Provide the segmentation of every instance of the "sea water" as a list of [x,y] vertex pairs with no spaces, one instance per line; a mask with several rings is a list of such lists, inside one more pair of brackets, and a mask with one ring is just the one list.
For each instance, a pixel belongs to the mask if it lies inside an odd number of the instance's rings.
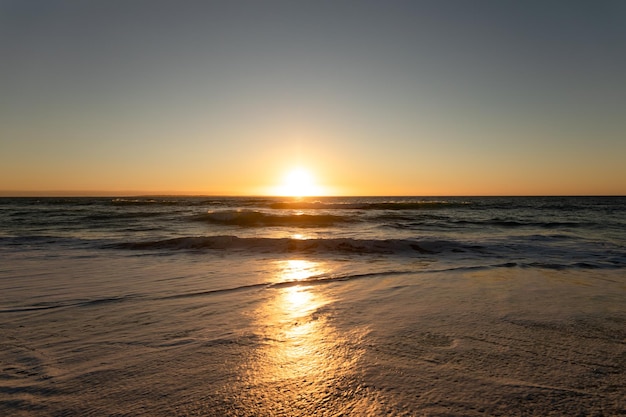
[[235,415],[239,416],[378,415],[614,415],[626,412],[626,197],[441,197],[309,198],[138,197],[134,198],[0,198],[0,415]]

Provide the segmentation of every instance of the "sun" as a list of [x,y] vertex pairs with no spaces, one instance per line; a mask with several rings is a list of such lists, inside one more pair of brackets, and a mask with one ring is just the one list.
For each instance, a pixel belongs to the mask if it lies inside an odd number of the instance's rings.
[[302,167],[298,167],[291,170],[286,173],[281,184],[277,189],[277,194],[281,196],[288,196],[299,197],[314,196],[320,194],[320,189],[316,184],[313,176],[310,171]]

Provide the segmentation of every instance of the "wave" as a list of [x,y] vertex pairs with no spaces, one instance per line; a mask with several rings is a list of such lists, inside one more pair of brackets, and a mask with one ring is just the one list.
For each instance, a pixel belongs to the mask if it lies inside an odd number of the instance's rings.
[[89,240],[79,238],[63,236],[59,236],[42,234],[43,235],[32,235],[10,236],[0,236],[0,246],[20,246],[29,247],[40,246],[44,248],[49,245],[56,244],[62,244],[67,245],[84,243]]
[[99,298],[83,300],[72,300],[53,302],[44,302],[26,306],[18,306],[10,308],[0,309],[0,313],[18,313],[65,308],[84,307],[90,307],[114,303],[119,303],[138,298],[133,294],[124,296]]
[[418,217],[414,216],[398,215],[382,215],[374,218],[374,219],[385,223],[381,226],[399,229],[410,229],[423,226],[434,225],[438,228],[444,229],[470,227],[474,226],[479,227],[492,227],[504,229],[514,229],[527,228],[548,230],[557,229],[581,229],[597,227],[598,223],[587,222],[565,221],[536,221],[514,220],[495,219],[479,220],[457,220],[446,217],[422,216]]
[[563,221],[528,221],[518,220],[496,219],[498,218],[481,221],[452,220],[451,223],[458,225],[468,225],[489,226],[493,226],[505,228],[514,228],[529,227],[545,229],[566,228],[579,228],[592,227],[596,225],[595,223],[585,222]]
[[219,211],[211,211],[207,213],[193,216],[191,220],[202,221],[214,224],[247,227],[281,226],[298,227],[316,227],[331,226],[340,223],[354,222],[353,218],[345,216],[333,215],[288,214],[282,215],[271,214],[250,210],[221,210]]
[[149,211],[133,212],[122,212],[112,211],[106,212],[93,212],[83,217],[83,220],[88,221],[105,221],[112,220],[135,219],[150,218],[167,216],[170,213],[164,212]]
[[388,239],[384,240],[343,238],[325,238],[304,239],[282,238],[248,237],[244,238],[230,235],[212,236],[184,237],[152,241],[136,242],[128,242],[106,245],[110,248],[140,250],[156,250],[160,249],[179,250],[198,250],[202,249],[221,250],[236,250],[267,253],[290,253],[294,252],[313,253],[345,253],[368,254],[420,254],[425,255],[450,252],[484,251],[483,246],[467,245],[455,241],[433,240]]
[[566,244],[569,238],[556,236],[539,240],[532,237],[518,241],[501,242],[503,241],[466,242],[454,240],[422,238],[418,239],[366,239],[344,238],[316,238],[308,239],[253,237],[241,237],[230,235],[184,237],[156,240],[105,244],[104,247],[114,249],[168,252],[185,251],[225,251],[233,254],[314,255],[365,256],[369,255],[427,259],[433,261],[461,263],[462,267],[510,267],[548,269],[582,269],[586,270],[626,268],[626,254],[623,247],[605,244],[599,247],[595,245],[580,247]]

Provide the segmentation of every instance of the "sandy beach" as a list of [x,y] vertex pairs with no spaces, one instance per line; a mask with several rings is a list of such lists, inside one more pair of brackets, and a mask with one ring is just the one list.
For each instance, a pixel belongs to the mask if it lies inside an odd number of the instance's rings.
[[[626,338],[625,283],[622,271],[540,271],[517,268],[358,276],[337,280],[243,287],[232,290],[207,291],[197,269],[182,270],[169,259],[146,261],[135,258],[117,259],[113,264],[107,259],[84,261],[49,260],[47,267],[58,271],[59,294],[56,298],[44,284],[51,276],[40,267],[41,280],[26,290],[32,307],[4,307],[0,312],[0,414],[15,416],[160,415],[193,416],[384,416],[499,416],[554,415],[607,416],[625,414]],[[87,270],[94,285],[86,285],[69,299],[60,284],[73,286]],[[5,276],[1,301],[25,296]],[[311,260],[299,260],[300,270],[328,269],[331,265]],[[248,264],[249,275],[260,265]],[[286,261],[273,266],[286,269]]]

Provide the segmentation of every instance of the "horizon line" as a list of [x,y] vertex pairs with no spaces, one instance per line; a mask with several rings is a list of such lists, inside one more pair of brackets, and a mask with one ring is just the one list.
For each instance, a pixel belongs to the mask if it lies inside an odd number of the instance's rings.
[[299,196],[248,194],[209,193],[159,192],[155,193],[137,192],[122,192],[70,191],[8,191],[0,190],[0,198],[109,198],[123,198],[178,197],[195,197],[232,198],[240,197],[243,198],[291,198],[300,199],[323,198],[342,198],[349,197],[353,198],[376,197],[626,197],[626,194],[360,194]]

